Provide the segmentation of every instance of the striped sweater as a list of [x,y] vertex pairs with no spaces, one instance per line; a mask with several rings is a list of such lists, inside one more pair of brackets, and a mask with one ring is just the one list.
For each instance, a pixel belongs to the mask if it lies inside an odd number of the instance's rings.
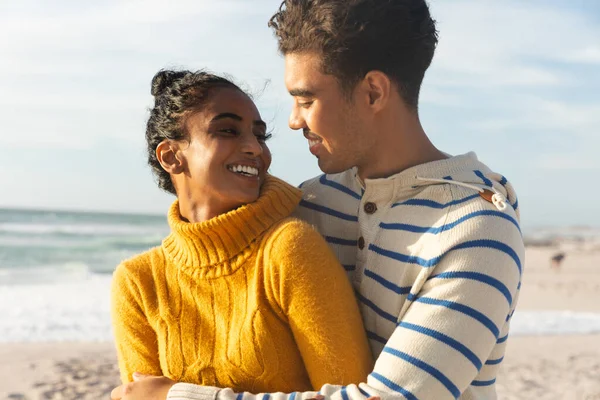
[[[503,176],[492,172],[471,153],[413,167],[389,178],[360,181],[354,169],[335,175],[324,175],[302,184],[304,192],[298,215],[316,226],[326,239],[345,268],[356,290],[370,344],[377,361],[366,382],[348,386],[324,385],[319,392],[327,398],[346,400],[363,399],[374,395],[404,399],[496,399],[495,379],[505,352],[511,318],[516,305],[521,284],[524,248],[519,222],[519,206],[514,190]],[[231,390],[178,383],[171,389],[168,399],[203,399],[234,400],[311,398],[315,392],[264,394],[235,393]],[[500,194],[490,199],[492,191]],[[482,196],[479,189],[487,189]]]

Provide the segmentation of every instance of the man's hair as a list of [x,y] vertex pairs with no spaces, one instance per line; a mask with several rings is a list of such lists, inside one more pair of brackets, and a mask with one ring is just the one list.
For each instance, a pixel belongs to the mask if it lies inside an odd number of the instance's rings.
[[417,109],[420,88],[425,72],[431,63],[438,40],[435,21],[431,18],[428,5],[425,0],[284,0],[279,9],[270,20],[269,25],[274,31],[278,39],[279,49],[283,55],[308,51],[313,51],[320,55],[323,72],[336,77],[343,91],[347,94],[351,94],[357,83],[370,71],[377,70],[386,74],[397,86],[400,94],[407,105],[412,108]]

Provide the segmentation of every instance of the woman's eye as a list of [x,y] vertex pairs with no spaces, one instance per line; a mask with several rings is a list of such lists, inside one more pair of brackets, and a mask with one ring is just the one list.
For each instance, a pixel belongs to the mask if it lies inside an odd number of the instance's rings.
[[256,137],[259,142],[265,142],[271,138],[272,136],[272,134],[257,134]]
[[219,132],[231,135],[236,135],[239,133],[234,129],[220,129]]

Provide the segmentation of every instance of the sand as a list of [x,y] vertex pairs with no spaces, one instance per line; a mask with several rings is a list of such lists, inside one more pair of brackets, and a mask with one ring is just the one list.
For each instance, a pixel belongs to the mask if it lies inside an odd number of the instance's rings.
[[119,382],[118,369],[116,365],[116,354],[112,343],[28,343],[24,344],[0,344],[0,399],[101,399],[105,400],[110,398],[110,392]]
[[[553,248],[528,248],[526,254],[525,267],[522,290],[519,299],[518,310],[563,310],[593,312],[600,312],[600,250],[593,247],[589,250],[587,246],[575,247],[562,245],[564,246]],[[551,257],[560,252],[564,252],[566,256],[558,269],[551,268]]]
[[[57,343],[53,344],[0,344],[0,399],[108,399],[110,391],[119,381],[113,343]],[[497,381],[499,399],[535,399],[600,400],[600,334],[582,335],[530,337],[513,337],[509,340],[507,353]],[[519,302],[519,310],[562,310],[596,312],[600,313],[600,248],[572,245],[558,247],[528,248],[521,296]],[[550,258],[560,251],[565,251],[566,256],[559,269],[551,269]]]
[[498,399],[524,399],[555,400],[561,399],[568,400],[600,400],[600,335],[575,335],[573,336],[520,337],[512,337],[508,344],[507,353],[497,380]]

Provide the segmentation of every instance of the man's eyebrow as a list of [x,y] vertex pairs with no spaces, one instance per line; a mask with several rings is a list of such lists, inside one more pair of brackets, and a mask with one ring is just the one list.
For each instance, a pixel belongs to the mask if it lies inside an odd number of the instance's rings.
[[[234,113],[221,113],[214,117],[210,122],[225,119],[232,119],[239,122],[244,121],[242,117]],[[266,129],[267,125],[264,121],[260,120],[255,120],[254,122],[253,120],[253,125],[261,127]]]
[[293,89],[289,91],[290,95],[294,97],[314,97],[314,92],[311,91],[307,89]]

